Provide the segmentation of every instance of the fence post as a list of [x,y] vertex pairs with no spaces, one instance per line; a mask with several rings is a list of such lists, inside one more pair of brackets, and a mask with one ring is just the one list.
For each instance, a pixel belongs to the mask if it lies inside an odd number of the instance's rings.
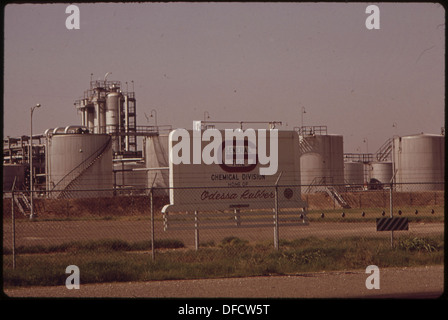
[[279,211],[278,204],[278,183],[282,175],[282,173],[281,171],[275,183],[275,200],[274,207],[275,205],[274,214],[274,246],[275,250],[279,250],[279,235],[278,216],[278,209]]
[[[393,218],[393,184],[391,181],[390,186],[390,218]],[[391,232],[390,242],[391,240],[391,248],[393,248],[393,229]]]
[[[397,172],[397,170],[396,169],[390,181],[390,218],[393,218],[393,188],[395,175]],[[391,232],[390,242],[391,240],[391,248],[393,248],[393,229]]]
[[276,184],[275,189],[275,200],[274,219],[274,246],[275,250],[278,250],[279,248],[279,236],[278,217],[278,187]]
[[13,269],[17,268],[16,267],[16,263],[15,246],[15,223],[14,204],[14,200],[15,202],[14,196],[14,192],[16,180],[17,177],[15,177],[13,182],[12,191],[11,206],[12,222],[12,247],[13,265]]
[[155,182],[156,176],[157,178],[157,173],[156,173],[151,185],[150,192],[150,202],[151,222],[151,247],[152,261],[156,260],[155,259],[155,248],[154,244],[155,240],[154,229],[154,213],[153,194],[153,187]]
[[153,189],[151,186],[150,193],[150,203],[151,221],[151,249],[152,261],[156,260],[155,259],[155,252],[154,243],[155,239],[154,232],[154,214],[153,195]]

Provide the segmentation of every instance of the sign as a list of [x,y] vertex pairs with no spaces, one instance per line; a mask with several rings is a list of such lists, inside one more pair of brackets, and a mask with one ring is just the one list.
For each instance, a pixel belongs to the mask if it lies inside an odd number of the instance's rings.
[[392,217],[394,218],[378,218],[376,219],[377,225],[377,231],[389,231],[404,230],[408,230],[408,218],[396,217]]
[[[208,163],[193,161],[196,153],[210,150],[210,139],[204,139],[206,131],[189,130],[187,135],[183,135],[182,139],[187,138],[190,152],[183,154],[185,161],[177,161],[173,164],[174,155],[170,154],[170,175],[169,179],[170,193],[170,203],[163,208],[161,212],[220,210],[244,208],[248,209],[263,208],[274,208],[275,200],[275,185],[280,173],[282,173],[278,189],[278,200],[279,208],[304,208],[308,205],[301,199],[300,178],[300,153],[297,132],[293,131],[265,130],[261,132],[254,130],[256,140],[243,137],[241,142],[241,135],[230,142],[226,135],[227,130],[208,129],[220,133],[223,138],[215,144],[214,150],[219,154],[221,161],[212,162],[204,161]],[[175,138],[177,134],[172,131],[169,138],[170,153],[179,149],[176,145],[183,142]],[[262,174],[270,164],[266,161],[269,157],[276,160],[276,174]],[[275,141],[271,136],[275,131]]]

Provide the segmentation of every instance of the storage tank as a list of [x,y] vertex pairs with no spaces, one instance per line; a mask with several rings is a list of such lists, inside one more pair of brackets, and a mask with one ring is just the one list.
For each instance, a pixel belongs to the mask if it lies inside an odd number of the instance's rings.
[[121,97],[120,93],[116,92],[112,92],[107,94],[106,105],[106,124],[107,128],[106,133],[109,133],[116,132],[118,128],[119,122],[119,113],[120,107],[119,109],[120,97]]
[[344,171],[343,148],[343,137],[340,135],[312,135],[308,136],[301,136],[299,140],[300,141],[302,154],[300,160],[302,193],[311,192],[319,189],[311,187],[314,185],[333,185],[340,189],[344,183]]
[[49,197],[56,198],[78,198],[111,196],[113,193],[113,184],[112,161],[111,136],[104,134],[63,134],[47,135],[47,153],[46,157],[47,191],[54,191],[49,193]]
[[[396,173],[395,179],[397,191],[414,191],[419,190],[423,191],[432,190],[444,190],[444,184],[445,140],[444,135],[426,134],[421,134],[393,138],[393,169]],[[405,184],[407,183],[419,183],[417,185]]]
[[361,187],[364,183],[364,164],[361,162],[344,162],[344,173],[345,183],[352,185],[356,185]]
[[[145,137],[144,142],[145,158],[146,168],[169,168],[169,158],[168,149],[169,135],[159,135],[157,136],[153,136]],[[147,170],[148,188],[152,187],[165,188],[169,187],[169,170],[165,169],[158,170]],[[168,190],[160,190],[160,195],[168,195]]]
[[94,117],[94,132],[97,133],[102,134],[100,133],[105,133],[106,123],[106,116],[105,99],[101,98],[94,97],[92,100],[94,107],[95,112]]
[[[113,91],[107,94],[106,101],[106,109],[105,113],[106,119],[106,133],[115,133],[119,131],[120,123],[119,119],[120,105],[121,94],[113,87]],[[114,135],[112,138],[112,147],[115,152],[120,150],[118,143],[119,141],[118,136]]]
[[369,165],[369,182],[373,182],[376,181],[379,183],[383,184],[390,183],[393,175],[392,164],[392,162],[373,162],[367,165]]
[[147,171],[143,169],[145,169],[146,165],[144,161],[128,159],[120,159],[114,161],[114,181],[115,187],[117,191],[123,191],[124,193],[128,193],[128,191],[133,194],[137,194],[144,193],[147,187]]
[[86,108],[86,125],[89,130],[93,133],[94,131],[94,127],[95,111],[94,106],[91,104],[87,104],[85,105],[89,107]]

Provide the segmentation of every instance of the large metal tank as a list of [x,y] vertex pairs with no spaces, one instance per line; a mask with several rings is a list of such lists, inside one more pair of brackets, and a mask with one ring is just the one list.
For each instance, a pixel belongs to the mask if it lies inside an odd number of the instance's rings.
[[393,169],[395,173],[396,190],[407,191],[412,191],[443,190],[444,188],[445,141],[444,135],[426,134],[421,134],[393,138]]
[[364,183],[364,165],[362,162],[358,162],[354,161],[356,162],[344,162],[344,178],[346,183],[351,185],[355,185],[361,187]]
[[106,125],[106,114],[105,99],[101,98],[94,97],[92,100],[94,107],[95,112],[94,117],[94,132],[97,133],[102,134],[100,133],[105,133]]
[[137,194],[144,193],[147,187],[147,171],[143,169],[147,166],[143,160],[125,159],[114,160],[114,182],[116,190],[125,193]]
[[[115,133],[119,131],[120,123],[119,111],[121,110],[120,105],[121,94],[117,91],[113,91],[108,93],[106,99],[106,109],[105,113],[106,119],[106,133]],[[112,136],[112,145],[113,151],[119,151],[120,149],[118,144],[119,140],[117,135]]]
[[319,185],[331,185],[336,186],[338,190],[343,187],[344,181],[343,139],[342,135],[312,135],[308,136],[301,136],[299,141],[302,154],[300,160],[302,193],[317,191],[319,188],[313,187]]
[[[94,132],[94,127],[95,111],[94,106],[91,104],[88,105],[90,107],[86,108],[86,124],[85,124],[90,131],[90,132]],[[87,101],[86,100],[86,104],[87,106]]]
[[[145,137],[144,142],[145,159],[146,167],[151,170],[147,170],[148,187],[165,188],[169,187],[169,170],[165,169],[169,167],[169,158],[168,149],[169,135],[159,135],[157,136],[153,136]],[[164,195],[168,194],[168,190],[159,190],[158,194]],[[158,171],[157,168],[162,168]]]
[[49,197],[58,198],[75,198],[96,197],[111,196],[113,193],[113,183],[111,137],[105,134],[64,134],[47,135],[47,153],[46,158],[47,190],[53,192],[49,192]]
[[390,183],[393,175],[392,164],[392,162],[373,162],[367,165],[369,165],[369,182],[372,183],[376,183],[385,184]]
[[118,130],[119,120],[119,112],[120,108],[119,107],[121,94],[117,92],[112,92],[107,95],[106,102],[106,133],[110,133],[114,132]]

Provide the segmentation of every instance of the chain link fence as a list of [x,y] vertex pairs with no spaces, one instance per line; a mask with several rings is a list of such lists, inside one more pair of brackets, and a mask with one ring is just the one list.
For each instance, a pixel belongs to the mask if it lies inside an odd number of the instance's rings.
[[[17,191],[3,194],[3,267],[5,273],[17,269],[28,271],[46,267],[42,263],[43,256],[50,260],[44,263],[79,264],[88,262],[78,260],[82,251],[90,250],[95,253],[88,257],[90,264],[113,251],[123,259],[113,263],[127,265],[131,260],[156,263],[160,260],[172,259],[170,267],[164,266],[166,274],[189,258],[184,254],[174,256],[174,252],[195,252],[207,249],[207,261],[214,258],[212,253],[224,248],[227,256],[241,254],[244,247],[237,245],[242,244],[282,253],[284,259],[286,250],[293,242],[317,240],[321,243],[342,242],[348,239],[367,239],[382,238],[387,245],[390,237],[396,241],[401,238],[442,236],[444,232],[444,184],[425,183],[421,184],[387,185],[368,190],[363,186],[313,185],[314,192],[298,194],[307,206],[293,207],[284,205],[284,199],[293,197],[291,189],[298,188],[302,191],[304,186],[283,186],[263,187],[263,191],[256,187],[246,187],[237,195],[260,200],[258,205],[221,207],[220,201],[233,196],[238,188],[221,188],[215,192],[209,190],[206,195],[201,188],[185,188],[178,190],[165,188],[113,190],[104,190],[107,197],[92,197],[84,190],[71,190],[69,195],[62,199],[49,192],[34,193],[34,216],[31,220],[25,199],[29,197],[29,192]],[[209,200],[206,207],[198,205],[198,210],[172,211],[165,209],[174,191],[183,193],[182,199],[192,199]],[[387,232],[377,231],[377,219],[391,217],[406,217],[410,225],[407,230]],[[120,281],[120,274],[115,271],[109,275],[109,281]],[[246,268],[257,267],[257,255],[249,255],[252,262]],[[103,262],[101,271],[108,270],[108,262]],[[302,255],[302,265],[306,260],[307,255]]]

